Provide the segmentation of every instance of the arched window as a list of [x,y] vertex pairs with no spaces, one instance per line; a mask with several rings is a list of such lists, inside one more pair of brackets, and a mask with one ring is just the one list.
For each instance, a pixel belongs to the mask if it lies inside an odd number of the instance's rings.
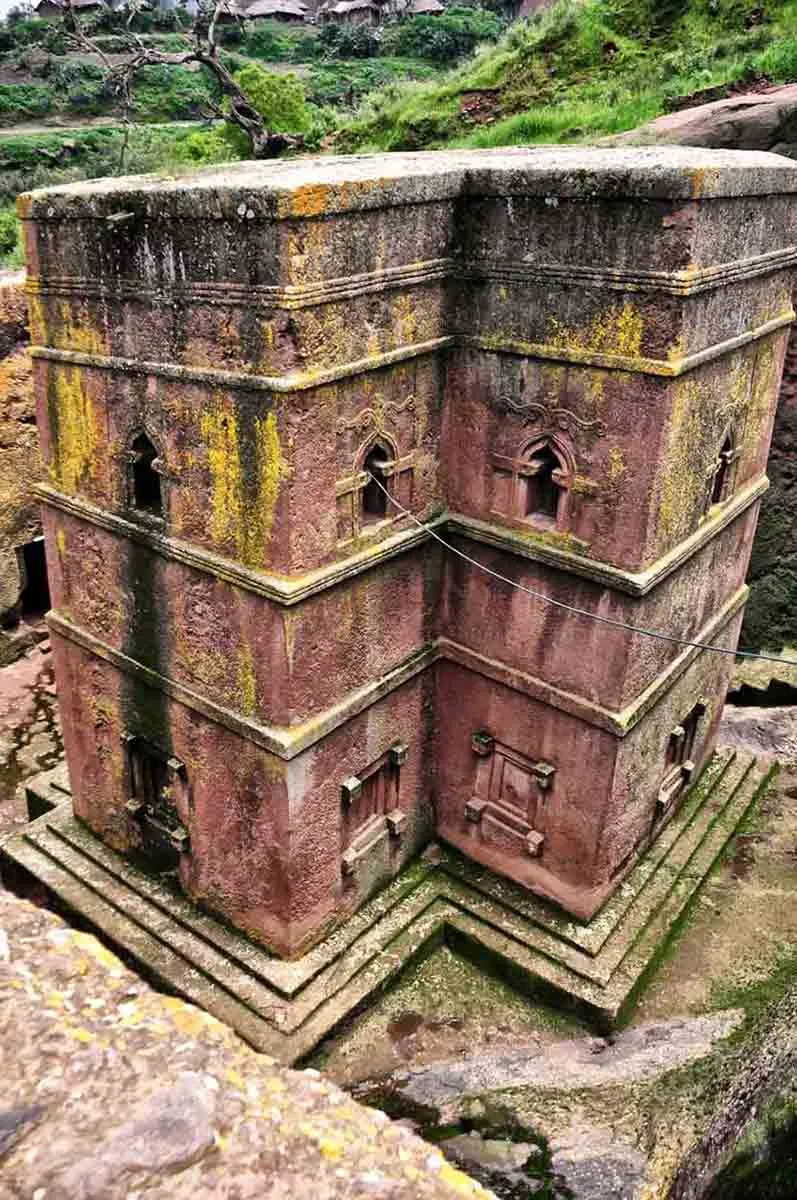
[[530,448],[520,470],[522,485],[520,493],[520,514],[536,522],[549,525],[560,525],[565,517],[566,503],[573,472],[565,456],[549,439]]
[[362,490],[362,525],[384,520],[388,515],[388,499],[384,491],[388,486],[388,479],[385,468],[392,458],[389,448],[377,442],[371,449],[364,460],[363,468],[370,476]]
[[161,481],[157,463],[158,453],[156,448],[144,432],[136,436],[131,446],[130,461],[130,502],[132,507],[151,516],[162,516],[163,512]]
[[726,499],[731,490],[731,469],[735,457],[732,434],[728,432],[724,440],[719,454],[713,469],[713,477],[710,484],[709,507]]
[[526,515],[539,515],[555,519],[557,515],[561,488],[558,479],[561,475],[561,462],[549,445],[545,445],[533,454],[529,464],[533,471],[529,476]]

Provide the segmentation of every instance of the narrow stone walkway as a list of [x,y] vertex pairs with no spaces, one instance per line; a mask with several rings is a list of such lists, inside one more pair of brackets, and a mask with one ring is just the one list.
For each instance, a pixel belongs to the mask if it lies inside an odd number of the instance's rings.
[[57,765],[63,753],[51,654],[47,640],[32,647],[24,657],[0,669],[0,838],[24,825],[27,817],[22,785],[28,777]]

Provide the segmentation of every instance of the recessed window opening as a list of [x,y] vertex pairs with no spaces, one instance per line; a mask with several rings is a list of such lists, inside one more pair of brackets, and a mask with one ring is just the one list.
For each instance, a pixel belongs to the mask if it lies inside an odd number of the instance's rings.
[[376,444],[369,452],[364,461],[364,470],[374,477],[369,478],[362,491],[362,518],[364,525],[385,519],[387,515],[387,497],[382,488],[387,488],[387,477],[385,468],[391,457],[389,450],[381,444]]
[[155,468],[155,462],[159,453],[146,435],[142,433],[137,436],[132,445],[132,464],[131,468],[132,488],[132,504],[134,508],[154,516],[162,516],[163,510],[160,476]]
[[131,783],[132,797],[151,809],[158,809],[162,806],[164,795],[167,791],[169,780],[166,758],[139,741],[133,745],[131,752]]
[[557,518],[561,488],[554,474],[561,470],[561,464],[558,457],[550,447],[546,445],[534,452],[529,464],[533,471],[528,480],[527,516],[540,516],[554,520]]
[[700,719],[705,711],[703,704],[697,704],[683,720],[677,730],[670,737],[667,749],[666,762],[667,766],[681,765],[691,760],[696,740]]
[[51,607],[46,565],[44,537],[39,537],[24,545],[18,552],[22,560],[25,584],[21,597],[21,616],[31,619],[41,617]]
[[722,502],[728,494],[730,479],[730,469],[733,456],[733,445],[731,436],[729,433],[723,444],[719,456],[713,480],[710,501],[712,505]]

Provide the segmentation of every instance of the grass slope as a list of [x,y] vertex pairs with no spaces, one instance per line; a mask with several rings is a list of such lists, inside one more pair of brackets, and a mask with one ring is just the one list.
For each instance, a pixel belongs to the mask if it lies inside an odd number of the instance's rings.
[[797,0],[772,0],[764,10],[757,0],[569,0],[556,0],[553,6],[529,20],[516,23],[496,45],[487,48],[434,84],[397,84],[368,96],[355,118],[347,122],[338,135],[336,149],[347,151],[429,148],[457,145],[486,147],[515,144],[577,142],[630,129],[676,106],[679,98],[707,89],[764,77],[773,82],[797,80]]

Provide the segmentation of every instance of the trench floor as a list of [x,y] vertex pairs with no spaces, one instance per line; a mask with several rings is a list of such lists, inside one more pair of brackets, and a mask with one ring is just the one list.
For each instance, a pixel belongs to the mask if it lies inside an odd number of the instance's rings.
[[24,826],[28,821],[23,786],[27,778],[57,765],[63,754],[51,655],[45,642],[32,647],[28,653],[14,663],[0,669],[0,839]]

